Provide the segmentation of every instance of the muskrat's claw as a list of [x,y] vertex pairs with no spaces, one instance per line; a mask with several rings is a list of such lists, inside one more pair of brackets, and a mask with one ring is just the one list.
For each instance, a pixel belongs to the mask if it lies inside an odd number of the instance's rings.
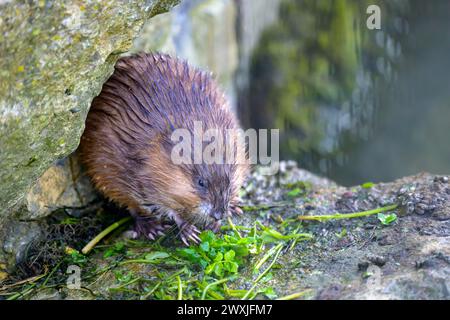
[[234,206],[230,206],[230,211],[232,215],[239,216],[243,214],[243,211],[240,207],[236,206],[232,205]]
[[142,236],[146,237],[147,239],[154,240],[159,236],[163,236],[166,229],[171,226],[164,224],[160,221],[152,217],[135,217],[135,225],[134,229],[136,238]]
[[197,236],[201,233],[200,232],[194,225],[188,222],[178,215],[176,214],[172,214],[172,218],[178,227],[180,231],[179,235],[181,240],[185,245],[189,246],[189,242],[200,243],[201,239]]
[[189,242],[199,243],[202,241],[201,240],[198,236],[199,233],[200,235],[200,231],[193,225],[186,222],[179,226],[180,230],[180,237],[182,241],[185,245],[189,246]]
[[212,223],[207,226],[207,229],[209,229],[216,233],[217,232],[219,231],[221,225],[221,221],[216,221]]

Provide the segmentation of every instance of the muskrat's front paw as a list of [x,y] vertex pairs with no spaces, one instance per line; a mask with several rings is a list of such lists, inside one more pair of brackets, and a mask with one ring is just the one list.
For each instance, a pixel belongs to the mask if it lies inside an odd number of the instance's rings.
[[206,228],[216,233],[218,232],[221,226],[221,221],[215,221],[211,223],[206,227]]
[[229,209],[229,211],[232,215],[237,216],[239,216],[243,214],[243,211],[239,206],[235,205],[231,205]]
[[135,219],[135,223],[134,230],[136,239],[137,238],[142,236],[146,238],[151,240],[155,240],[159,236],[164,236],[164,231],[170,227],[170,226],[163,223],[164,222],[159,221],[154,218],[146,217],[136,217]]
[[180,232],[179,236],[183,243],[188,246],[190,242],[197,244],[201,242],[201,239],[197,236],[201,233],[200,232],[195,226],[186,222],[185,222],[180,225],[179,226]]

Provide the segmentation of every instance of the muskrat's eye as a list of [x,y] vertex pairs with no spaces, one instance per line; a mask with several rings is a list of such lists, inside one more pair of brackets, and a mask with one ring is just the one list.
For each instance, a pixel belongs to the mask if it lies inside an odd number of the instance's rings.
[[206,186],[206,182],[202,179],[200,179],[202,178],[198,179],[198,185],[203,188],[207,187]]

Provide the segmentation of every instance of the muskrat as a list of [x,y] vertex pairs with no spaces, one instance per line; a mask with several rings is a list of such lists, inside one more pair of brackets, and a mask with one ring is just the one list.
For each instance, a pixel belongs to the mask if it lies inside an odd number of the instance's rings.
[[[105,196],[120,206],[126,207],[135,220],[134,236],[144,236],[152,240],[161,235],[172,223],[178,227],[181,240],[186,244],[199,241],[199,227],[218,231],[222,218],[232,214],[241,214],[242,210],[238,206],[238,192],[245,180],[249,167],[243,159],[245,151],[237,150],[234,163],[187,163],[175,164],[171,159],[171,152],[174,145],[171,136],[175,129],[183,128],[193,133],[195,122],[201,123],[203,130],[211,128],[220,131],[240,129],[239,124],[224,94],[210,74],[192,67],[182,60],[164,54],[152,53],[124,57],[118,60],[113,74],[103,86],[102,91],[93,101],[87,117],[85,130],[81,138],[79,150],[81,159],[95,187]],[[230,138],[224,140],[225,145],[235,141]]]

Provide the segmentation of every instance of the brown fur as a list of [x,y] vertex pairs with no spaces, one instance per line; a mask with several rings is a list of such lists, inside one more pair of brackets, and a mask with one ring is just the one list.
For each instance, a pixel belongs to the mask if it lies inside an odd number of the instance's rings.
[[[80,148],[81,158],[96,188],[111,200],[141,215],[151,215],[148,205],[155,205],[163,212],[172,210],[189,222],[207,224],[211,217],[195,216],[202,202],[207,201],[212,204],[215,210],[227,211],[234,203],[248,170],[246,165],[231,164],[217,165],[174,165],[170,158],[172,143],[169,137],[175,128],[185,128],[193,132],[194,121],[203,121],[205,128],[238,129],[239,125],[224,95],[210,75],[190,67],[186,63],[163,54],[141,54],[136,56],[123,58],[118,61],[113,75],[104,85],[101,94],[94,99],[86,121],[86,128],[81,140]],[[200,191],[196,183],[197,175],[208,181],[207,192]]]

